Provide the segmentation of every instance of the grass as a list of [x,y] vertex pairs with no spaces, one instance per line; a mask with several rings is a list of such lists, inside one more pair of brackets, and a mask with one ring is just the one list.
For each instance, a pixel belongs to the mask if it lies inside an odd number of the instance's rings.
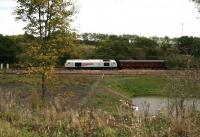
[[[188,110],[180,111],[180,117],[176,119],[172,114],[165,114],[159,113],[154,116],[142,114],[143,115],[138,115],[129,109],[124,109],[119,106],[115,114],[105,112],[98,104],[94,105],[100,109],[94,108],[83,107],[76,109],[66,109],[62,102],[63,100],[62,96],[55,96],[56,98],[47,104],[45,104],[41,107],[37,108],[27,104],[31,104],[31,100],[28,100],[24,106],[24,103],[16,100],[16,96],[12,96],[12,98],[7,99],[3,97],[0,101],[0,135],[4,137],[65,137],[63,136],[72,137],[130,137],[137,136],[135,137],[154,136],[160,136],[181,137],[183,136],[198,137],[200,134],[199,128],[200,130],[199,119],[200,121],[199,113],[194,110]],[[98,103],[102,103],[109,107],[113,104],[108,102],[109,97],[102,95],[97,94],[99,99]],[[104,103],[100,100],[106,98]]]
[[100,109],[102,110],[110,113],[113,114],[117,113],[118,109],[120,105],[120,97],[116,96],[115,96],[112,94],[108,92],[108,93],[104,91],[105,92],[99,93],[97,93],[90,98],[87,104],[87,106],[90,106],[88,107],[96,109]]
[[148,76],[126,77],[121,76],[119,77],[113,77],[109,78],[105,81],[105,85],[110,88],[119,92],[131,98],[137,96],[165,96],[166,94],[164,88],[165,88],[168,81],[167,79],[163,77]]

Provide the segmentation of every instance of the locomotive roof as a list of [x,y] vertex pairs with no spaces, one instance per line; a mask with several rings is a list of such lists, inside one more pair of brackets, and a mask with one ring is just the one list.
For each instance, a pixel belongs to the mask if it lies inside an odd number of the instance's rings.
[[119,62],[165,62],[165,60],[119,60]]
[[111,61],[111,62],[115,60],[108,60],[96,59],[70,59],[66,61],[69,62],[110,62]]

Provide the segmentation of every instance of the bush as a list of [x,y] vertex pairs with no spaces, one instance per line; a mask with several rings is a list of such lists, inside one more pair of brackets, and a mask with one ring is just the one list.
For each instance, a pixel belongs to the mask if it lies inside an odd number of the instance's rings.
[[167,62],[167,66],[168,68],[177,69],[182,69],[190,67],[188,66],[189,64],[190,59],[191,61],[191,57],[186,55],[173,55],[169,56],[166,58]]

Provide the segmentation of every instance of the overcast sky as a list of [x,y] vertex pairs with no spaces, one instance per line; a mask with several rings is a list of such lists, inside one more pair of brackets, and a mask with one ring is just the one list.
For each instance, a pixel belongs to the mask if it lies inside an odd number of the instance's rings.
[[[105,33],[112,34],[133,34],[145,36],[163,36],[178,37],[182,35],[200,36],[200,22],[199,15],[195,6],[190,0],[76,0],[76,6],[80,12],[76,15],[76,19],[73,25],[80,33],[85,32]],[[22,27],[25,25],[21,22],[15,22],[14,17],[12,14],[13,8],[16,4],[13,0],[0,0],[0,33],[6,35],[18,34],[23,33]]]

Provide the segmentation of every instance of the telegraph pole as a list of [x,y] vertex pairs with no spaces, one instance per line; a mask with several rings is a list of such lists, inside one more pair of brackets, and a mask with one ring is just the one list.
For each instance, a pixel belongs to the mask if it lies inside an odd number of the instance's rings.
[[182,21],[181,26],[181,38],[183,34],[184,23]]

